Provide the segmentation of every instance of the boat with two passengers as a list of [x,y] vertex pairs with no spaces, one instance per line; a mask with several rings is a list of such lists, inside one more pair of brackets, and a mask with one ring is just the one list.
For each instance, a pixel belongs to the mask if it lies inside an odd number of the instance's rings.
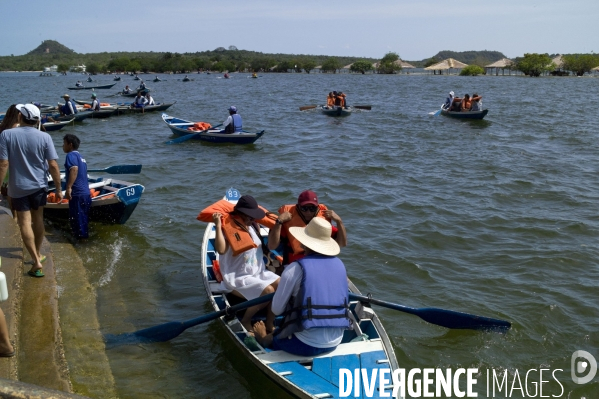
[[[298,356],[282,351],[265,348],[252,339],[247,339],[250,335],[241,323],[242,313],[229,317],[223,316],[219,318],[220,323],[241,354],[247,358],[268,377],[288,392],[298,398],[338,398],[340,394],[339,381],[339,369],[359,369],[371,376],[374,369],[389,369],[389,383],[381,393],[378,389],[378,378],[372,397],[391,397],[393,389],[391,378],[393,371],[399,368],[392,344],[376,313],[370,306],[350,299],[350,318],[352,322],[352,329],[346,330],[341,344],[331,352],[315,356]],[[201,264],[204,287],[211,305],[215,311],[220,311],[241,301],[241,299],[225,292],[217,280],[216,267],[220,256],[215,249],[215,225],[208,222],[202,242]],[[233,204],[240,198],[240,193],[232,188],[226,191],[225,199]],[[348,280],[350,293],[359,294],[359,290],[352,282]],[[268,238],[268,228],[260,225],[260,232],[263,238]],[[253,322],[264,319],[266,315],[259,312]],[[275,321],[275,325],[282,323],[282,318],[278,317]],[[367,397],[362,390],[359,397]]]
[[173,117],[166,114],[162,114],[162,119],[176,137],[180,137],[190,135],[194,135],[193,139],[200,140],[205,142],[216,143],[249,144],[256,142],[264,134],[264,130],[254,133],[246,131],[230,134],[222,133],[221,130],[216,128],[202,131],[198,126],[199,122],[197,123]]

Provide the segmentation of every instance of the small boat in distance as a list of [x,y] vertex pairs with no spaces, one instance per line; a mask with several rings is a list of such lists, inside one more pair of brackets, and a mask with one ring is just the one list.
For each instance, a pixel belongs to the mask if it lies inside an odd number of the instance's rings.
[[220,129],[211,129],[201,133],[197,130],[195,130],[195,123],[170,116],[166,114],[162,114],[162,118],[175,136],[179,137],[189,135],[194,135],[193,139],[199,140],[212,143],[252,144],[264,135],[264,130],[255,133],[244,131],[237,133],[230,134],[222,133]]
[[109,89],[113,87],[117,83],[112,83],[114,84],[110,84],[95,86],[82,86],[68,87],[68,90],[85,90],[104,89]]

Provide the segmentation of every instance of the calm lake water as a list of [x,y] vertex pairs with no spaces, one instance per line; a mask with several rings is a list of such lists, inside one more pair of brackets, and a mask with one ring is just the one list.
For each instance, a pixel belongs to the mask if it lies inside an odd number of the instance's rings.
[[[587,385],[575,385],[570,377],[572,352],[584,349],[599,359],[599,236],[598,197],[599,136],[595,106],[599,101],[599,78],[460,77],[456,76],[392,75],[267,74],[252,80],[245,74],[234,74],[227,81],[218,74],[193,74],[193,82],[181,82],[182,75],[160,75],[164,82],[152,83],[153,75],[144,75],[157,102],[178,101],[166,113],[184,119],[221,124],[230,105],[237,106],[246,130],[267,130],[263,138],[252,146],[210,145],[198,142],[164,145],[171,135],[157,112],[86,121],[51,134],[60,153],[63,134],[75,133],[83,140],[80,150],[92,169],[118,164],[143,163],[142,174],[123,177],[147,188],[131,219],[123,226],[93,225],[90,243],[76,247],[96,291],[102,333],[121,333],[175,320],[189,320],[210,311],[200,275],[200,247],[205,225],[195,219],[201,209],[222,197],[229,186],[256,197],[262,205],[275,212],[281,204],[294,203],[300,191],[310,188],[345,221],[349,243],[340,254],[354,283],[364,294],[413,307],[438,307],[508,320],[514,324],[508,334],[449,330],[424,322],[416,316],[376,307],[393,342],[401,368],[479,368],[478,397],[486,397],[486,372],[507,372],[512,397],[526,397],[518,387],[517,372],[524,387],[526,371],[530,370],[527,388],[531,396],[541,368],[552,370],[543,374],[543,395],[568,398],[593,398],[599,396],[599,376]],[[191,328],[170,343],[133,346],[107,352],[120,398],[287,398],[287,394],[263,376],[235,348],[217,322]],[[0,107],[3,111],[12,103],[38,101],[53,105],[82,75],[43,78],[31,73],[2,73]],[[451,89],[458,95],[479,92],[489,113],[484,121],[462,121],[428,114],[437,110]],[[326,117],[314,111],[299,112],[299,106],[323,103],[329,90],[344,90],[350,104],[370,104],[373,111],[356,112],[344,119]],[[113,89],[96,92],[102,102],[124,99],[106,97],[126,85],[137,86],[132,77],[126,76]],[[86,100],[90,92],[70,92],[73,97]],[[112,83],[112,76],[98,76],[98,84]],[[494,397],[506,397],[505,389]]]

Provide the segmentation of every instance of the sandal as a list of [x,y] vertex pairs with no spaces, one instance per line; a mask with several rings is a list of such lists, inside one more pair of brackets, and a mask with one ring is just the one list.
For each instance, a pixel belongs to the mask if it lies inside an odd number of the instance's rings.
[[34,271],[28,271],[28,275],[32,277],[43,277],[45,276],[42,270],[43,269],[38,269]]

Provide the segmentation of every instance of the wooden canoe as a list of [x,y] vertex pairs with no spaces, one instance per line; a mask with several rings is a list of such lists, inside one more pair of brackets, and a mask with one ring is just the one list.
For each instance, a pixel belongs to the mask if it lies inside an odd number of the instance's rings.
[[112,83],[114,84],[110,84],[95,86],[83,86],[79,87],[75,86],[76,87],[68,87],[69,90],[84,90],[103,89],[109,89],[113,87],[117,83]]
[[333,107],[321,106],[320,109],[322,113],[328,116],[339,117],[350,116],[353,110],[351,107],[343,108],[345,107],[335,106]]
[[43,128],[44,128],[46,132],[56,131],[61,129],[65,126],[75,121],[75,120],[74,116],[69,120],[60,121],[52,122],[48,122],[43,124]]
[[[372,308],[359,302],[350,301],[351,316],[355,321],[352,329],[346,331],[341,344],[331,352],[311,357],[296,356],[283,351],[275,351],[262,347],[254,341],[249,348],[245,341],[248,333],[240,322],[242,313],[231,319],[223,317],[219,319],[228,336],[245,356],[262,372],[286,391],[299,398],[339,398],[339,369],[344,368],[352,370],[360,368],[372,375],[372,369],[389,369],[389,377],[399,366],[390,340],[378,317]],[[212,263],[220,257],[214,247],[215,231],[213,223],[209,223],[205,231],[202,244],[201,266],[205,289],[212,307],[217,311],[224,309],[233,302],[238,302],[237,297],[225,293],[221,284],[216,281]],[[240,196],[239,191],[230,188],[224,198],[235,203]],[[392,396],[392,381],[385,388],[386,397]],[[261,236],[268,237],[268,229],[261,225]],[[350,280],[349,287],[351,292],[360,293]],[[373,397],[381,397],[379,391],[375,388]],[[278,317],[275,324],[282,322]],[[263,319],[259,312],[257,319]]]
[[221,129],[213,129],[197,135],[198,132],[189,130],[189,128],[194,127],[194,122],[172,117],[166,114],[162,114],[162,118],[173,134],[178,137],[191,134],[196,134],[194,138],[205,142],[216,143],[250,144],[253,143],[263,136],[264,130],[254,133],[244,131],[240,133],[230,134],[221,133]]
[[481,120],[488,114],[488,108],[481,111],[467,111],[463,112],[449,111],[442,109],[441,112],[442,115],[454,118],[461,119]]
[[[115,179],[99,177],[98,178],[88,177],[89,187],[99,191],[99,195],[93,198],[88,220],[111,224],[123,224],[128,220],[138,203],[144,190],[144,186],[137,184]],[[69,215],[69,202],[55,203],[48,202],[44,208],[44,217],[55,220],[68,221]],[[62,186],[66,184],[63,177]],[[52,183],[50,189],[53,189]]]

